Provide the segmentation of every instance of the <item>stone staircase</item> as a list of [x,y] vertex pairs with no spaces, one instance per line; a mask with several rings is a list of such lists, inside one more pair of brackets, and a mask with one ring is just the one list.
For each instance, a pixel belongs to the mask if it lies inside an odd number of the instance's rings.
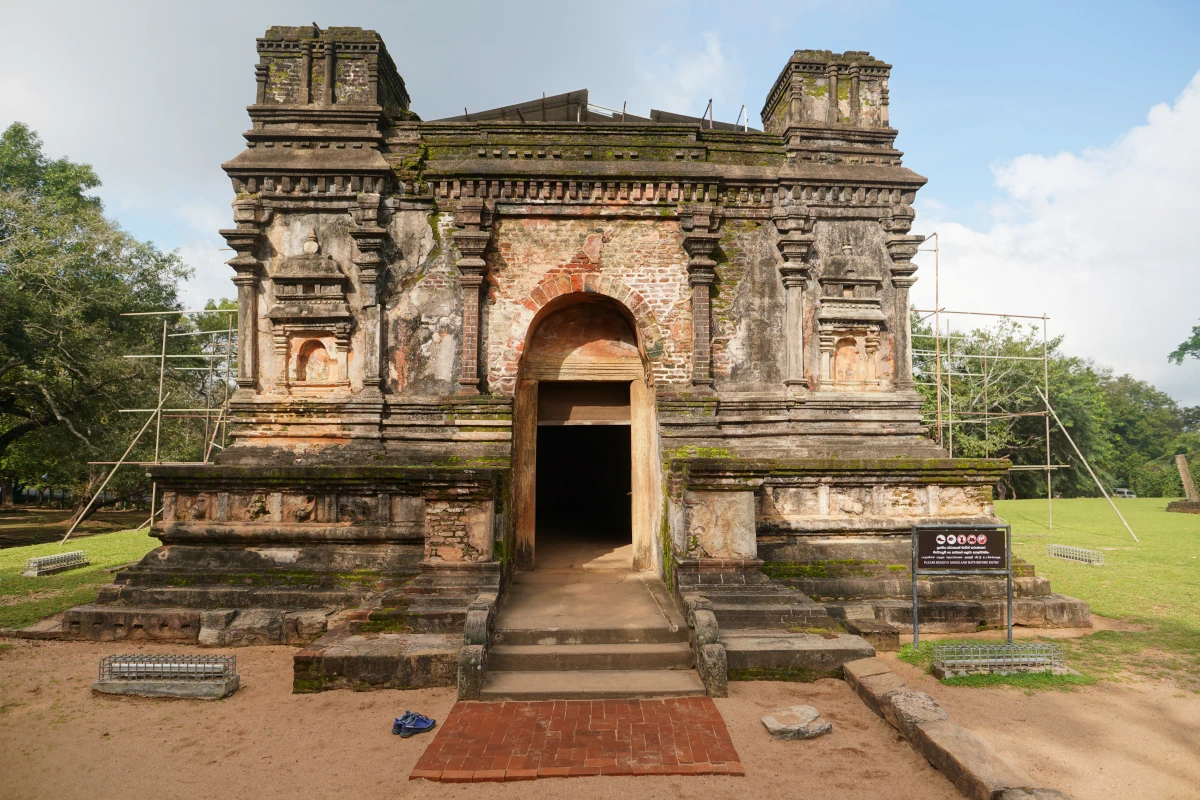
[[761,571],[762,561],[750,559],[734,559],[728,560],[706,559],[702,561],[680,561],[677,571],[679,595],[698,595],[707,599],[722,631],[741,629],[781,629],[785,630],[832,629],[838,627],[824,607],[797,590],[771,580]]
[[635,573],[594,575],[587,578],[563,574],[560,581],[533,572],[534,577],[518,576],[499,614],[488,655],[488,669],[479,698],[483,700],[608,699],[705,694],[705,688],[695,670],[695,660],[687,625],[659,579]]

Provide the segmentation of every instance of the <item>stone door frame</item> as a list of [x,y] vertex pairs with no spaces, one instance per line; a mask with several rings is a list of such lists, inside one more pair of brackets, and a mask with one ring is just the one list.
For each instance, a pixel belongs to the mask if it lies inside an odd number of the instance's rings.
[[[614,382],[614,378],[630,382],[631,497],[633,564],[635,570],[662,572],[661,544],[655,535],[662,496],[653,375],[645,355],[643,332],[629,309],[617,299],[591,292],[565,294],[540,309],[530,324],[524,340],[528,348],[522,353],[522,365],[514,395],[513,450],[513,503],[516,533],[515,567],[520,570],[533,570],[536,564],[536,441],[538,421],[538,383],[558,380]],[[614,375],[612,363],[597,364],[594,369],[585,364],[573,363],[569,374],[559,377],[548,375],[543,368],[536,372],[524,368],[532,350],[533,339],[537,326],[547,317],[574,304],[600,302],[628,320],[638,340],[639,359],[629,364],[632,370]]]

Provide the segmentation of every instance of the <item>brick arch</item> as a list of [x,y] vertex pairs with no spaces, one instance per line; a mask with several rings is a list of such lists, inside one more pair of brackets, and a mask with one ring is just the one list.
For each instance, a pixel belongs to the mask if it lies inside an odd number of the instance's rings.
[[602,296],[618,302],[631,315],[638,337],[639,349],[649,368],[648,374],[653,375],[653,355],[662,351],[662,330],[652,309],[641,294],[616,278],[595,273],[575,273],[546,276],[519,304],[532,313],[518,332],[508,339],[501,353],[489,370],[489,384],[506,394],[514,394],[526,341],[533,322],[544,308],[558,298],[573,294]]

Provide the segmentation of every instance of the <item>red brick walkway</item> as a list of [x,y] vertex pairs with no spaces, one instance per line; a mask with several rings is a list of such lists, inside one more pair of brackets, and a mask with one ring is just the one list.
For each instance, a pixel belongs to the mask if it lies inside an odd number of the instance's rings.
[[744,775],[744,770],[717,708],[709,697],[687,697],[656,700],[571,700],[540,702],[457,703],[409,777],[449,782],[514,781],[539,778],[608,775]]

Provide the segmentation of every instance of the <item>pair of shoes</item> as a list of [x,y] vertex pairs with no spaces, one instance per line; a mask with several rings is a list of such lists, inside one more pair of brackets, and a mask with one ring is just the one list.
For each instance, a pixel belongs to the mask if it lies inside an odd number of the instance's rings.
[[436,723],[433,719],[417,713],[406,710],[402,716],[394,720],[392,733],[403,738],[408,738],[416,734],[425,732],[433,729]]

